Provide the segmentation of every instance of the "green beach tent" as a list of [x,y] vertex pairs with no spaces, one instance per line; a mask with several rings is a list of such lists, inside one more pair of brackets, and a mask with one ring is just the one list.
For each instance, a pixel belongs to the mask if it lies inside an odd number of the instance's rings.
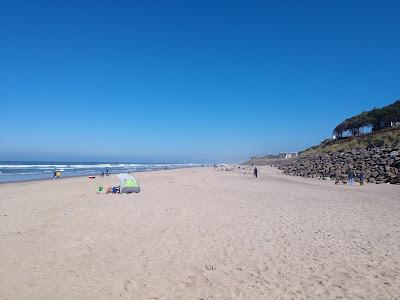
[[119,174],[114,175],[119,178],[120,182],[120,193],[138,193],[140,192],[140,188],[138,183],[134,176],[126,173],[123,173]]

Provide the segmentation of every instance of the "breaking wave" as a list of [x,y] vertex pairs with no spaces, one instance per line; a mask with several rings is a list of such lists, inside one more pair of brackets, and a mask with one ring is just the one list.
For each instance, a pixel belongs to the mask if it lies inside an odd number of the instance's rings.
[[199,165],[191,163],[185,164],[180,163],[175,164],[165,163],[167,164],[157,163],[151,164],[129,163],[82,163],[48,162],[44,163],[36,162],[29,162],[25,163],[17,162],[4,162],[0,162],[0,169],[1,181],[28,180],[42,178],[51,178],[54,171],[61,171],[64,176],[76,176],[100,174],[103,172],[111,174],[125,172],[150,171],[152,170],[181,168],[197,166]]

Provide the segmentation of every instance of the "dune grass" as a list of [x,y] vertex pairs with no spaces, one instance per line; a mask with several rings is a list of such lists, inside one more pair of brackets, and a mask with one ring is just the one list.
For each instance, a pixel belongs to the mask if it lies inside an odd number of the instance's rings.
[[389,129],[356,137],[352,138],[350,137],[346,139],[324,142],[319,145],[311,147],[301,152],[300,151],[300,155],[306,155],[322,153],[329,153],[354,149],[362,149],[376,147],[392,147],[400,144],[400,128],[391,128]]

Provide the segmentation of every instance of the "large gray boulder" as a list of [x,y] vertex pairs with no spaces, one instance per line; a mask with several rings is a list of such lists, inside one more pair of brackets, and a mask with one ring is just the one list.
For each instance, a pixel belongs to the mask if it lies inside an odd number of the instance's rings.
[[400,149],[398,148],[383,148],[361,149],[353,149],[349,151],[317,154],[288,159],[276,159],[266,163],[277,167],[282,170],[284,174],[298,176],[326,179],[329,178],[343,181],[347,181],[348,173],[352,168],[357,178],[363,172],[367,181],[373,183],[383,183],[400,184]]

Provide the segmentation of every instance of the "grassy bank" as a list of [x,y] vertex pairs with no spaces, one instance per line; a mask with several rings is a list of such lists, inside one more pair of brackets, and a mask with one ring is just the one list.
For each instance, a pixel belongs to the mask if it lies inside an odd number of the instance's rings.
[[306,155],[322,153],[328,153],[340,151],[344,151],[354,149],[363,149],[375,147],[391,147],[400,144],[400,128],[391,128],[377,132],[366,134],[361,136],[355,137],[351,137],[344,139],[340,140],[336,140],[324,142],[319,145],[311,147],[301,152],[300,151],[300,155]]

